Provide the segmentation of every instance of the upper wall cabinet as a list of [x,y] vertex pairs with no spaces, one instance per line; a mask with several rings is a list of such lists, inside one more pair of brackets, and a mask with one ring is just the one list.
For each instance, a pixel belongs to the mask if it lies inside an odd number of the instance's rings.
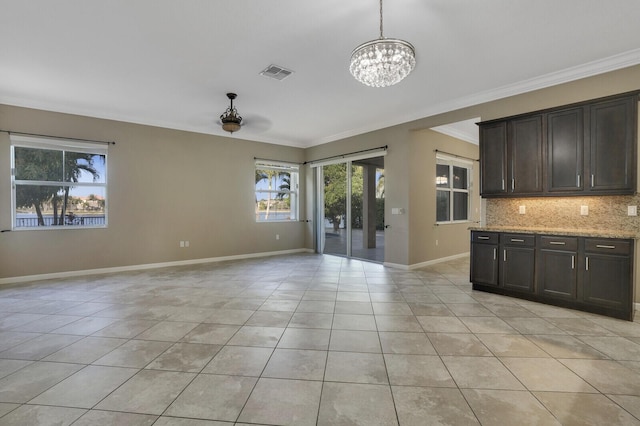
[[481,195],[486,196],[533,195],[542,192],[542,161],[543,157],[542,134],[542,115],[536,115],[499,121],[481,125],[480,130],[481,189]]
[[480,126],[480,143],[481,195],[490,194],[500,195],[507,194],[507,126],[507,122],[498,122]]
[[584,120],[585,108],[577,107],[550,113],[546,115],[547,133],[546,145],[547,149],[547,160],[546,190],[551,193],[555,192],[564,195],[564,193],[581,191],[583,187],[584,176],[583,163]]
[[480,123],[481,196],[488,197],[596,195],[632,194],[636,192],[638,97],[634,93],[498,120]]
[[586,190],[590,192],[605,192],[634,193],[636,188],[637,100],[635,96],[631,98],[626,98],[597,103],[589,106],[590,125],[589,130],[589,169],[587,174],[589,181]]

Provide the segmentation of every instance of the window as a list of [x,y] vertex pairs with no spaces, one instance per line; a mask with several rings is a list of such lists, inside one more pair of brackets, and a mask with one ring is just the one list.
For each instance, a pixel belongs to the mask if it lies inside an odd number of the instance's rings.
[[12,165],[12,216],[14,229],[49,229],[72,228],[103,227],[107,226],[107,147],[93,143],[38,137],[11,135]]
[[463,160],[438,154],[436,158],[436,221],[439,223],[449,223],[469,220],[469,211],[470,195],[469,191],[472,172],[472,162],[468,162]]
[[257,222],[292,221],[298,221],[298,184],[299,166],[287,163],[257,161],[255,168],[255,216]]

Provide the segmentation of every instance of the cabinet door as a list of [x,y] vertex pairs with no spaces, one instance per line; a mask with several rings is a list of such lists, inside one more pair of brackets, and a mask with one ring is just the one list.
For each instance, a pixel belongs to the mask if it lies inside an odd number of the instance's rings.
[[581,191],[584,183],[583,167],[584,121],[584,108],[580,107],[547,114],[547,191],[551,192],[574,191]]
[[502,260],[500,268],[500,285],[506,289],[516,290],[523,292],[534,292],[534,267],[535,252],[533,248],[511,247],[502,247]]
[[577,272],[576,268],[577,256],[576,252],[548,250],[542,249],[538,260],[538,290],[540,295],[547,297],[575,300],[577,295]]
[[508,141],[508,169],[509,173],[508,192],[516,194],[521,194],[542,193],[542,115],[537,115],[510,121],[509,126],[510,133]]
[[480,126],[480,153],[481,195],[506,194],[506,181],[507,129],[506,122],[500,122]]
[[616,100],[597,103],[590,106],[589,161],[589,185],[586,185],[589,191],[603,191],[619,193],[634,193],[636,186],[636,168],[635,147],[637,115],[637,101],[635,96]]
[[582,300],[587,303],[616,309],[626,311],[631,309],[630,256],[603,255],[587,253],[585,259],[585,265],[582,294]]
[[498,284],[498,273],[497,258],[498,246],[491,244],[472,243],[471,248],[471,282],[476,283],[497,286]]

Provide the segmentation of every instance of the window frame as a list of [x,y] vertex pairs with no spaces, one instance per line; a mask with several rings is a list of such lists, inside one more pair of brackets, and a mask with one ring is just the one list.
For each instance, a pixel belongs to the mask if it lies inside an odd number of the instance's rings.
[[[255,159],[254,172],[257,176],[258,170],[267,170],[285,172],[289,173],[290,179],[290,189],[286,190],[277,188],[273,189],[258,189],[258,184],[263,180],[255,182],[254,189],[255,202],[254,206],[255,220],[256,223],[276,223],[299,222],[299,186],[300,164],[281,161],[261,160]],[[278,219],[260,220],[260,212],[257,207],[258,199],[258,193],[272,194],[273,198],[268,199],[277,199],[279,194],[285,194],[289,196],[289,209],[290,214],[288,219]]]
[[[449,175],[448,178],[448,187],[438,187],[437,181],[435,182],[436,194],[436,224],[439,225],[465,223],[471,222],[472,185],[473,177],[473,161],[437,153],[436,158],[436,180],[438,176],[437,171],[437,165],[444,165],[448,166]],[[462,219],[454,220],[455,204],[455,193],[467,193],[467,210],[466,219]],[[438,220],[438,204],[437,200],[439,191],[449,193],[449,220]],[[466,188],[454,188],[453,181],[454,167],[466,169],[467,180],[466,184]]]
[[[10,155],[11,167],[10,171],[11,191],[11,231],[41,231],[71,229],[99,229],[108,227],[108,206],[109,202],[108,185],[108,144],[96,142],[40,136],[34,136],[10,134]],[[44,186],[77,188],[81,187],[94,188],[103,188],[104,198],[104,224],[81,225],[69,224],[64,219],[62,225],[28,226],[17,226],[17,199],[16,190],[17,186]],[[101,173],[102,182],[65,182],[63,176],[58,181],[43,180],[16,179],[16,148],[23,148],[62,152],[63,158],[66,152],[80,153],[104,156],[104,169]]]

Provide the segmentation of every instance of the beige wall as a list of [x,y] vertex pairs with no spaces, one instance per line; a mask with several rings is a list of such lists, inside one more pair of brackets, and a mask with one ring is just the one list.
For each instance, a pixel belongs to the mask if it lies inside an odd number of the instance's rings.
[[[114,141],[117,145],[109,147],[108,166],[108,228],[73,230],[29,230],[0,233],[0,278],[59,272],[219,257],[305,248],[304,223],[256,223],[254,213],[254,157],[303,162],[303,149],[245,141],[237,138],[218,137],[104,120],[4,106],[0,106],[0,128],[14,131],[70,137]],[[9,136],[0,132],[0,229],[11,229]],[[190,240],[190,248],[179,248],[179,240]],[[305,198],[304,187],[300,196]]]
[[[5,106],[0,106],[0,128],[25,132],[114,141],[118,144],[110,149],[109,229],[61,231],[25,231],[0,234],[0,278],[25,275],[236,255],[313,247],[313,224],[298,223],[256,224],[253,217],[253,156],[300,162],[386,145],[390,148],[385,158],[386,208],[387,225],[385,261],[392,264],[413,265],[468,251],[468,234],[464,226],[434,227],[433,217],[425,217],[423,213],[434,214],[427,204],[433,199],[433,149],[442,146],[467,152],[474,149],[459,141],[453,142],[425,129],[477,117],[487,120],[639,89],[640,85],[640,65],[545,89],[461,109],[303,150],[295,148],[244,141],[237,138],[219,137]],[[0,229],[10,228],[9,145],[7,134],[0,133]],[[312,175],[305,166],[302,173],[302,218],[312,219]],[[178,249],[178,240],[190,240],[190,249]],[[405,208],[405,215],[390,215],[390,208]],[[152,219],[148,219],[147,211],[153,211]]]

